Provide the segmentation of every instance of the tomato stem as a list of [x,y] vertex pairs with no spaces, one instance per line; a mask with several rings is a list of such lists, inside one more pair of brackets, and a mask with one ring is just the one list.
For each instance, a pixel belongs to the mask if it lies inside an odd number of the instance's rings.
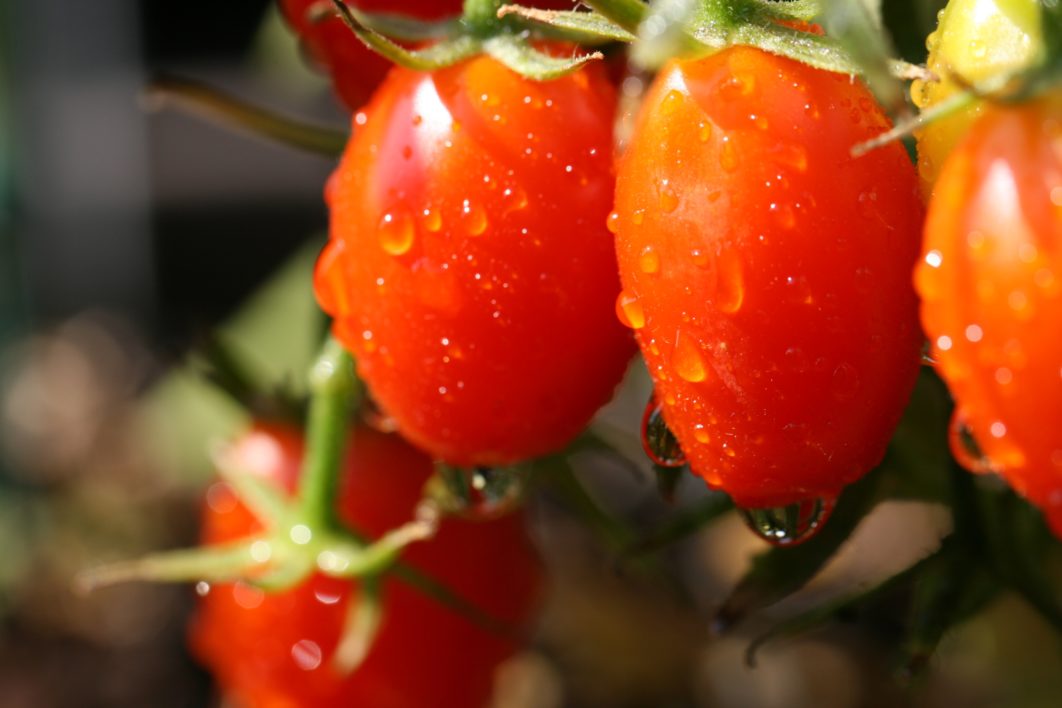
[[502,2],[498,0],[463,0],[462,20],[474,33],[493,34],[498,24],[497,14]]
[[336,528],[338,524],[334,503],[349,425],[349,413],[360,397],[360,385],[354,373],[352,358],[337,341],[330,337],[326,342],[310,373],[311,399],[306,432],[307,446],[298,491],[300,517],[312,528]]

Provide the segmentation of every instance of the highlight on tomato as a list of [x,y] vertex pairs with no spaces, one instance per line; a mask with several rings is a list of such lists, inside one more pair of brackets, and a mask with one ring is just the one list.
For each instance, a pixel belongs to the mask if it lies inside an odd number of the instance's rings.
[[889,128],[889,122],[862,83],[753,48],[734,47],[703,58],[671,61],[654,81],[618,170],[616,207],[608,222],[615,233],[623,290],[616,305],[621,319],[634,330],[655,385],[655,397],[693,472],[747,508],[753,529],[779,544],[806,538],[826,518],[839,491],[879,463],[910,393],[919,367],[920,334],[910,273],[917,256],[922,214],[916,174],[904,150],[897,143],[854,159],[849,148]]

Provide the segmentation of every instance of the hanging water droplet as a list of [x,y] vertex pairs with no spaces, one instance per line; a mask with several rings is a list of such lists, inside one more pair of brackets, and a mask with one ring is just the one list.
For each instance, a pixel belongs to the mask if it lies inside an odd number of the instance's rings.
[[992,461],[984,452],[975,437],[964,412],[957,408],[953,412],[949,428],[949,444],[953,457],[965,468],[971,472],[980,474],[994,472],[995,466]]
[[606,221],[606,227],[610,233],[617,234],[619,230],[620,216],[618,212],[614,211],[609,214],[609,215]]
[[760,508],[739,508],[741,515],[747,526],[759,537],[775,546],[791,546],[805,541],[813,537],[822,527],[832,512],[835,500],[826,498],[813,498],[778,507]]
[[642,426],[642,440],[643,448],[649,458],[657,465],[670,468],[686,465],[686,458],[677,439],[665,422],[662,407],[653,394],[650,398],[643,415]]
[[616,310],[617,316],[621,323],[630,328],[635,330],[640,329],[645,326],[645,319],[643,307],[637,297],[625,290],[620,292],[616,302]]
[[444,512],[457,515],[470,520],[484,521],[498,518],[514,510],[522,501],[526,485],[526,469],[518,465],[492,467],[478,466],[469,468],[453,466],[442,462],[435,462],[435,473],[427,485],[426,492]]
[[382,217],[378,227],[378,240],[384,251],[393,256],[401,256],[408,252],[413,245],[414,237],[414,227],[409,215],[403,212],[388,212]]

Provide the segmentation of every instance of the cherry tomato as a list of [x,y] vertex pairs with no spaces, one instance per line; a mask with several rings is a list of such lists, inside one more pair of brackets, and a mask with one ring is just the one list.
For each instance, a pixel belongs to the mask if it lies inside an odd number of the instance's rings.
[[[366,47],[338,17],[331,17],[312,23],[307,13],[312,6],[319,4],[321,0],[279,0],[281,11],[288,23],[302,39],[310,56],[331,74],[336,92],[344,105],[352,109],[360,108],[383,79],[390,67],[389,61]],[[404,15],[426,20],[436,20],[461,14],[463,0],[348,0],[349,4],[363,11]],[[549,9],[572,9],[573,0],[541,0],[524,4]]]
[[893,145],[854,160],[849,148],[889,127],[887,120],[863,84],[752,48],[734,47],[702,59],[672,62],[658,76],[647,97],[617,177],[616,211],[612,216],[624,289],[616,305],[621,318],[635,331],[667,423],[677,437],[693,471],[746,507],[771,508],[819,498],[827,501],[879,461],[906,402],[918,371],[921,337],[910,273],[917,255],[922,212],[915,171],[901,146]]
[[[358,597],[358,582],[317,575],[293,590],[269,594],[245,584],[215,586],[201,599],[191,635],[193,650],[214,674],[233,705],[260,708],[313,706],[319,708],[361,705],[376,708],[467,708],[483,705],[490,694],[493,668],[515,650],[513,642],[486,631],[398,580],[384,579],[384,622],[365,662],[347,676],[336,671],[331,662],[349,603]],[[536,602],[539,568],[525,537],[518,514],[480,524],[446,519],[434,539],[408,548],[403,557],[495,617],[519,626],[527,620]],[[430,460],[397,437],[362,427],[353,432],[338,507],[343,521],[374,537],[409,520],[432,466]],[[304,445],[298,431],[274,426],[258,426],[236,442],[231,452],[233,463],[293,489]],[[210,544],[234,540],[260,529],[255,519],[220,482],[209,491],[204,521],[204,540]]]
[[[1037,0],[951,0],[939,16],[938,28],[927,39],[928,56],[927,67],[939,77],[939,81],[915,81],[912,85],[912,98],[920,108],[926,109],[944,100],[961,89],[961,82],[977,82],[1024,67],[1037,60],[1042,50],[1039,4]],[[929,125],[916,133],[920,173],[924,195],[929,195],[945,160],[975,120],[984,110],[984,103],[979,101]]]
[[[1019,107],[987,109],[945,164],[930,204],[925,233],[924,254],[916,272],[916,283],[922,299],[922,321],[932,344],[937,366],[957,401],[952,444],[960,460],[976,471],[997,470],[1020,492],[1045,508],[1057,532],[1062,534],[1062,92]],[[961,438],[968,430],[985,454],[982,459],[965,448]]]
[[325,192],[331,211],[331,240],[317,266],[316,285],[319,302],[335,318],[334,333],[356,355],[359,372],[380,405],[407,438],[436,457],[456,465],[495,465],[530,458],[564,447],[611,396],[633,352],[633,339],[611,314],[619,285],[612,239],[605,226],[613,192],[611,129],[616,96],[601,66],[588,67],[571,76],[540,84],[523,78],[483,56],[431,75],[395,69],[364,113],[355,117],[354,135]]

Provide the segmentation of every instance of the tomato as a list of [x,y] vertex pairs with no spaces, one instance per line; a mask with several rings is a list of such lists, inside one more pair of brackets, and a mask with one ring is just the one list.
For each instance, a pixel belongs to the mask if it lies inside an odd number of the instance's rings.
[[[390,69],[390,62],[365,46],[338,17],[330,17],[315,23],[309,20],[307,13],[312,6],[319,4],[321,0],[278,0],[282,13],[288,23],[302,39],[310,56],[331,74],[336,92],[347,108],[356,109],[362,106]],[[348,0],[349,4],[363,11],[405,15],[426,20],[436,20],[461,14],[463,0]],[[572,9],[573,0],[542,0],[526,4],[547,9]]]
[[[315,23],[309,20],[306,12],[320,0],[279,0],[281,10],[286,20],[302,39],[310,56],[331,74],[336,93],[347,108],[356,109],[363,105],[390,68],[389,61],[366,47],[338,17],[330,17]],[[351,4],[359,9],[367,11],[401,13],[424,19],[436,19],[461,13],[462,0],[354,0]]]
[[918,374],[921,337],[910,273],[917,255],[922,213],[915,172],[902,147],[893,144],[855,160],[849,156],[850,147],[888,128],[888,121],[863,84],[752,48],[734,47],[701,59],[670,62],[651,86],[617,176],[616,212],[609,219],[615,234],[623,287],[617,306],[622,319],[635,330],[667,423],[679,441],[694,472],[747,508],[773,508],[821,497],[826,503],[880,460]]
[[961,461],[976,470],[993,469],[1001,472],[1018,491],[1046,509],[1058,533],[1062,534],[1062,93],[1058,93],[1016,108],[989,108],[944,165],[930,205],[925,231],[924,255],[915,274],[922,301],[922,320],[933,347],[933,356],[956,401],[955,436],[968,428],[986,457],[974,459],[959,445],[953,445]]
[[[456,613],[397,580],[384,579],[384,621],[365,662],[350,675],[341,675],[330,663],[349,603],[358,598],[358,582],[316,575],[292,590],[268,594],[248,585],[215,585],[200,601],[191,634],[193,651],[215,675],[234,705],[261,708],[308,706],[319,708],[360,705],[376,708],[468,708],[484,704],[491,690],[493,668],[515,650],[513,642],[486,632]],[[404,558],[495,617],[522,626],[536,603],[539,568],[525,537],[519,514],[494,521],[479,523],[444,520],[435,539],[407,548]],[[432,467],[430,460],[397,437],[362,427],[354,431],[337,506],[344,521],[375,537],[409,519]],[[258,426],[233,445],[231,463],[293,490],[304,445],[298,431],[273,426]],[[204,538],[209,544],[235,540],[260,529],[255,519],[221,483],[210,491],[204,519]]]
[[[939,81],[915,81],[912,85],[912,98],[920,108],[925,109],[937,104],[960,90],[960,82],[977,82],[1024,67],[1036,61],[1042,50],[1040,35],[1040,11],[1038,0],[951,0],[939,16],[938,28],[926,39],[929,56],[926,67],[940,77]],[[984,110],[984,103],[979,101],[945,118],[934,122],[916,133],[920,173],[924,194],[929,195],[945,160],[974,121]]]
[[356,130],[325,192],[331,213],[331,239],[317,266],[316,289],[321,306],[335,318],[334,333],[356,356],[359,372],[384,412],[394,419],[403,435],[434,456],[454,465],[497,465],[530,458],[564,447],[613,393],[634,350],[632,337],[611,315],[619,285],[612,239],[605,226],[614,188],[611,140],[615,93],[600,66],[588,67],[571,76],[543,83],[526,80],[484,56],[429,75],[396,68],[363,114],[355,117]]

